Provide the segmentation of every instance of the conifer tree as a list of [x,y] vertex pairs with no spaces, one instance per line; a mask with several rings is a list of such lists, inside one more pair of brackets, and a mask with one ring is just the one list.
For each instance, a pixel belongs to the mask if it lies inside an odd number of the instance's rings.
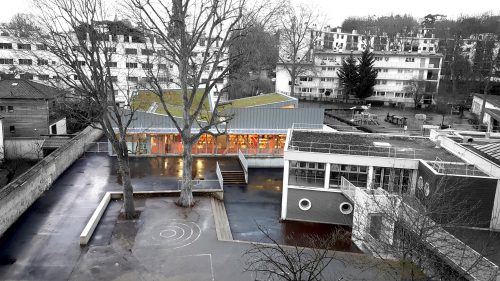
[[337,72],[341,84],[344,91],[344,96],[347,101],[349,95],[355,94],[358,87],[359,81],[358,65],[357,65],[356,61],[351,52],[351,55],[342,61],[342,66]]
[[375,61],[374,54],[367,48],[362,52],[361,57],[357,60],[359,60],[358,72],[359,78],[358,76],[359,81],[358,86],[356,90],[356,96],[360,99],[364,99],[373,95],[373,88],[375,84],[378,73],[373,67]]

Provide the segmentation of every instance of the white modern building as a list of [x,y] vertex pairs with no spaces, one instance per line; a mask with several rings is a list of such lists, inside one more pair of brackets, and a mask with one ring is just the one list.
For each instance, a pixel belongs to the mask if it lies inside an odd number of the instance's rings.
[[[463,203],[465,208],[473,208],[475,227],[490,230],[500,230],[500,170],[500,142],[483,138],[485,133],[432,131],[431,138],[344,132],[328,132],[318,129],[294,127],[287,135],[284,152],[284,165],[281,219],[339,225],[351,230],[354,243],[364,251],[369,252],[380,243],[394,244],[399,220],[411,225],[411,212],[415,216],[423,214],[415,211],[416,205],[405,205],[401,198],[413,198],[421,204],[432,204],[434,198],[441,196],[443,190],[447,190],[446,196],[451,202],[457,198]],[[430,234],[424,242],[430,245],[429,250],[439,256],[446,256],[451,267],[458,271],[469,268],[468,259],[463,259],[464,253],[451,249],[441,248],[437,243],[443,239],[462,245],[460,241],[440,227],[438,232]],[[479,277],[486,273],[496,275],[499,268],[486,259],[480,259],[488,271],[474,273],[474,278],[461,280],[490,280]],[[465,245],[464,251],[472,258],[479,255]],[[436,213],[432,219],[443,218]]]
[[291,81],[289,73],[283,64],[278,65],[276,71],[276,91],[287,94],[291,92],[290,86],[295,85],[295,95],[309,99],[323,99],[328,91],[328,98],[343,98],[343,93],[337,73],[343,60],[352,54],[357,58],[368,46],[375,54],[375,68],[379,71],[374,96],[365,99],[373,103],[414,105],[414,100],[412,94],[405,90],[412,80],[421,81],[424,94],[422,104],[430,104],[438,89],[442,59],[442,55],[436,52],[438,39],[420,33],[413,37],[396,36],[392,39],[386,35],[369,37],[356,32],[348,33],[342,32],[340,28],[334,29],[327,27],[320,31],[311,31],[312,45],[312,59],[303,69],[296,81]]

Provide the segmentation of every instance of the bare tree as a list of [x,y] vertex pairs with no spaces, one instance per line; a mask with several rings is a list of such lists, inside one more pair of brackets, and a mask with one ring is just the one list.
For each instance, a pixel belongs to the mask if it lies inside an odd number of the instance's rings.
[[285,68],[289,75],[291,80],[290,89],[290,94],[292,97],[295,93],[295,87],[296,79],[301,75],[313,70],[312,61],[312,53],[316,36],[316,32],[312,30],[317,29],[315,24],[318,20],[318,16],[311,10],[304,6],[299,6],[296,8],[289,6],[283,10],[281,18],[281,27],[279,31],[279,63]]
[[119,173],[122,181],[125,214],[127,218],[132,218],[136,215],[133,199],[133,188],[130,177],[129,154],[126,139],[128,127],[133,119],[135,111],[131,107],[128,111],[119,107],[117,98],[124,100],[125,106],[131,106],[131,100],[133,88],[130,84],[119,85],[114,81],[111,69],[112,63],[116,57],[115,53],[117,42],[109,39],[115,34],[110,34],[106,29],[106,21],[109,17],[107,8],[102,0],[36,0],[35,5],[40,11],[39,21],[40,33],[36,34],[35,40],[47,49],[48,53],[33,53],[46,72],[54,74],[55,79],[49,81],[55,86],[69,90],[71,94],[67,100],[65,113],[75,118],[102,130],[104,134],[110,142],[113,150],[117,157]]
[[262,226],[258,226],[259,230],[264,234],[266,240],[272,241],[269,243],[252,243],[251,247],[242,254],[245,259],[245,271],[254,272],[256,280],[278,280],[301,281],[339,280],[343,280],[343,276],[330,276],[325,269],[334,261],[343,261],[337,252],[331,250],[334,244],[344,241],[350,237],[350,234],[340,230],[331,234],[327,237],[321,237],[310,235],[301,238],[302,241],[307,243],[311,248],[307,248],[298,246],[288,246],[280,245]]
[[417,78],[412,78],[412,79],[408,81],[408,85],[406,85],[403,89],[405,93],[411,93],[414,104],[414,108],[418,108],[418,107],[421,103],[423,100],[425,92],[425,82],[420,80]]
[[[464,186],[463,178],[443,176],[439,179],[434,188],[427,183],[419,182],[415,195],[405,194],[392,194],[380,188],[369,191],[356,190],[357,200],[356,209],[359,213],[354,215],[353,239],[367,251],[370,252],[388,267],[393,280],[418,280],[424,276],[422,272],[430,279],[447,280],[462,280],[467,275],[480,274],[488,280],[496,275],[495,266],[484,257],[495,250],[487,245],[482,249],[475,251],[449,233],[447,229],[458,227],[477,227],[488,223],[478,217],[480,202],[465,199],[460,191]],[[456,265],[450,265],[446,260],[452,260]]]
[[[128,0],[128,9],[140,22],[141,27],[150,35],[158,38],[158,47],[165,51],[163,57],[177,68],[169,74],[174,84],[179,87],[182,98],[182,117],[175,116],[169,103],[165,85],[160,80],[158,74],[152,71],[148,71],[148,81],[149,89],[158,96],[164,110],[174,124],[181,137],[183,146],[183,171],[181,192],[178,204],[184,207],[188,207],[194,204],[192,192],[192,147],[203,134],[209,134],[215,137],[226,133],[226,125],[232,114],[220,111],[218,106],[221,94],[226,89],[222,82],[228,77],[228,72],[234,62],[234,58],[230,59],[228,52],[235,39],[247,31],[249,23],[262,11],[262,6],[256,5],[252,6],[245,0],[176,0],[159,2],[142,0]],[[209,109],[205,103],[212,91],[217,97],[213,106]]]

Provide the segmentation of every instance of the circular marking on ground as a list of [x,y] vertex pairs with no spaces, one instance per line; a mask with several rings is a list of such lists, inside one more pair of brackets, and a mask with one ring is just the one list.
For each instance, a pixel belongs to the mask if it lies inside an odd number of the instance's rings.
[[173,219],[171,220],[167,220],[153,227],[151,231],[152,236],[151,238],[154,243],[170,249],[175,249],[184,247],[189,245],[196,241],[200,237],[201,233],[201,229],[196,223],[183,220]]

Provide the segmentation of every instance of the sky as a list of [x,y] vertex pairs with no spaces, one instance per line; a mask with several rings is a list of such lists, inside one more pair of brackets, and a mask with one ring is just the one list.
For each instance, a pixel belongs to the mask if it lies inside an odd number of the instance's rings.
[[[340,0],[291,0],[292,3],[297,4],[301,3],[307,6],[313,7],[322,13],[326,20],[326,24],[333,26],[337,26],[341,24],[344,19],[349,16],[383,15],[408,13],[417,18],[421,18],[429,13],[436,14],[443,14],[455,18],[463,13],[474,15],[489,11],[496,13],[500,13],[500,0],[398,0],[356,0],[352,1]],[[31,0],[0,0],[0,22],[8,22],[14,14],[33,12]],[[270,0],[273,1],[281,1],[279,0]]]

